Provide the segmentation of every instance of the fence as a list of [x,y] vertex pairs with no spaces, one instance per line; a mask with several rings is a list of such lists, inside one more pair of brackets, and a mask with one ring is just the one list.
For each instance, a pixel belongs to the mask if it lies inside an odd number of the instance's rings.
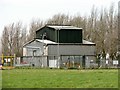
[[111,60],[100,60],[99,65],[98,64],[97,62],[96,64],[96,60],[93,60],[87,59],[87,56],[77,55],[68,55],[54,56],[56,55],[49,56],[45,55],[47,56],[43,55],[45,56],[26,56],[20,57],[19,61],[18,58],[15,62],[17,67],[18,66],[29,66],[33,67],[48,68],[117,68],[117,63],[116,65],[112,64],[114,62]]
[[0,63],[4,66],[14,66],[15,57],[17,57],[15,55],[11,56],[4,56],[3,53],[1,57],[0,55],[1,61]]
[[[3,53],[1,57],[0,55],[1,61],[1,63],[3,67],[10,66],[8,67],[21,66],[30,66],[34,67],[47,68],[99,68],[97,63],[94,62],[96,61],[92,61],[86,58],[88,56],[76,55],[63,55],[59,56],[53,55],[49,56],[51,55],[47,56],[49,55],[37,56],[27,56],[19,57],[15,57],[15,55],[11,56],[4,56]],[[112,64],[113,61],[109,60],[108,62],[108,59],[106,64],[106,60],[100,60],[100,67],[103,68],[117,68],[117,64]]]
[[28,64],[29,66],[42,67],[47,67],[47,56],[25,56],[21,57],[21,64]]
[[[44,56],[23,56],[23,57],[20,57],[20,59],[19,59],[20,61],[16,60],[21,63],[16,63],[16,66],[32,66],[32,67],[40,67],[43,68],[43,67],[46,68],[46,67],[49,67],[52,63],[50,61],[55,61],[55,62],[58,61],[58,59],[57,56],[45,56],[45,55]],[[52,64],[56,66],[56,63]],[[55,61],[55,60],[57,60]],[[58,66],[58,65],[57,66]]]
[[44,56],[46,55],[42,56],[26,56],[20,57],[20,61],[19,62],[21,63],[16,63],[16,66],[27,66],[38,67],[42,67],[57,68],[90,68],[90,60],[84,60],[86,59],[85,56],[77,55],[71,55],[73,56],[69,55],[64,55],[58,56],[54,55],[50,56],[51,55],[47,56],[48,55]]
[[99,67],[102,68],[119,68],[118,60],[107,60],[103,59],[105,60],[100,60],[99,63],[100,64]]

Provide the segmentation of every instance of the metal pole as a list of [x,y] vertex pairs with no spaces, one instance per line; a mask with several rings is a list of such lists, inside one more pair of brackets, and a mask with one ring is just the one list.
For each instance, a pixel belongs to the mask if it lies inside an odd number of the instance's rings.
[[[120,68],[120,0],[118,3],[118,53],[119,51],[118,56],[118,68]],[[119,86],[120,82],[119,81],[120,81],[119,77],[120,79],[120,75],[119,74],[120,74],[120,70],[119,69],[118,75],[118,87],[120,90],[120,84]]]
[[15,65],[16,55],[14,53],[13,65],[14,67]]
[[58,30],[58,58],[57,63],[57,67],[60,68],[60,58],[59,47],[59,28]]
[[118,62],[120,68],[120,0],[118,3]]
[[42,37],[43,43],[43,47],[42,58],[42,69],[43,67],[43,60],[44,48],[44,33]]
[[44,67],[44,63],[43,65],[44,62],[43,62],[44,50],[44,37],[46,33],[44,33],[42,37],[43,43],[43,48],[42,59],[42,67]]
[[2,66],[4,63],[4,55],[2,53]]

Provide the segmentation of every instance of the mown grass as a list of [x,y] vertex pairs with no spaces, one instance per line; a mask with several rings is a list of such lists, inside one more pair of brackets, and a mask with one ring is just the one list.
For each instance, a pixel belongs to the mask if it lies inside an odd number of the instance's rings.
[[99,70],[69,70],[51,69],[15,69],[11,70],[3,70],[2,73],[2,82],[3,88],[118,88],[118,70],[111,70],[107,69]]

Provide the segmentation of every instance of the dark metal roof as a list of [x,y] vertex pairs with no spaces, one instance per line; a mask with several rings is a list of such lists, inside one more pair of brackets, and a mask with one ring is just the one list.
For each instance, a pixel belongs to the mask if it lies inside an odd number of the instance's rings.
[[47,25],[47,27],[53,28],[57,30],[65,29],[69,29],[70,31],[70,29],[81,30],[83,28],[79,28],[74,26],[71,26],[67,25],[69,26],[65,25]]
[[72,30],[73,29],[78,30],[82,30],[82,28],[74,27],[76,26],[66,25],[57,25],[55,24],[51,25],[53,24],[48,25],[50,24],[46,25],[35,31],[38,31],[45,27],[52,28],[56,30],[66,29],[67,31],[67,29],[70,30],[71,29]]

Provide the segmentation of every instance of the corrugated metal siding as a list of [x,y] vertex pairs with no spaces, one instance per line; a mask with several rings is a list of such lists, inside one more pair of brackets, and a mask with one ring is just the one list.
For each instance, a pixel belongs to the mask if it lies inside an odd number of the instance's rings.
[[82,30],[78,30],[77,28],[77,30],[73,29],[66,29],[56,30],[52,28],[46,27],[45,27],[40,30],[36,32],[36,38],[43,39],[42,35],[45,33],[46,33],[47,38],[43,38],[46,39],[56,42],[63,43],[82,43]]
[[82,30],[60,30],[59,33],[59,42],[62,43],[82,43]]
[[[55,32],[56,34],[55,30],[47,27],[46,27],[44,28],[43,28],[40,30],[36,32],[36,38],[38,38],[42,40],[43,39],[49,39],[47,40],[55,41],[56,40],[56,36]],[[42,37],[43,34],[45,34],[45,32],[47,37],[45,38]]]
[[[86,45],[84,46],[84,45],[50,45],[48,47],[49,50],[48,50],[49,52],[48,51],[49,55],[57,55],[59,53],[60,55],[95,55],[95,46],[87,46]],[[58,49],[58,48],[60,48]],[[58,51],[59,50],[59,51]]]

